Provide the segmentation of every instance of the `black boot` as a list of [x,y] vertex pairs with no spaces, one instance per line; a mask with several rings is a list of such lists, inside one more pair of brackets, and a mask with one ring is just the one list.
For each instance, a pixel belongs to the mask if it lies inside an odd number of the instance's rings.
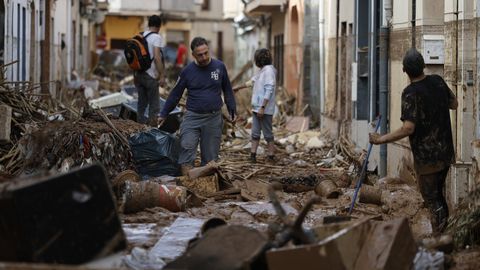
[[443,189],[448,168],[447,169],[439,172],[427,175],[421,175],[418,182],[420,190],[426,206],[431,214],[431,221],[432,227],[434,234],[438,234],[443,232],[446,227],[448,219],[448,206],[445,199],[443,195]]
[[252,163],[256,163],[257,162],[256,159],[256,153],[251,153],[250,156],[250,162]]

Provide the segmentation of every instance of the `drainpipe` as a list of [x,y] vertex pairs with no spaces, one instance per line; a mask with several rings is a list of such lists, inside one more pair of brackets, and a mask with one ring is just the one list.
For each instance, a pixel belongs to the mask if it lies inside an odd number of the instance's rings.
[[325,76],[324,72],[325,68],[324,63],[325,65],[324,58],[325,60],[324,53],[324,25],[325,21],[324,14],[324,1],[320,1],[319,4],[319,62],[320,92],[320,114],[319,118],[321,122],[321,118],[323,112],[324,114],[325,102]]
[[72,63],[71,59],[72,55],[72,46],[75,44],[72,44],[72,10],[71,8],[72,4],[72,0],[68,0],[66,6],[67,4],[67,25],[66,42],[67,56],[67,60],[66,67],[67,65],[66,72],[66,81],[69,82],[70,80],[70,76],[72,67]]
[[411,13],[412,11],[411,26],[412,38],[411,42],[411,46],[412,48],[416,48],[416,0],[412,0],[412,8]]
[[369,119],[371,122],[375,118],[376,96],[377,79],[376,77],[377,53],[376,48],[377,44],[376,42],[377,32],[376,23],[377,1],[373,0],[369,2],[369,31],[368,54],[368,76],[369,74],[368,82],[368,86],[370,98],[369,105]]
[[[336,95],[336,100],[335,104],[336,108],[336,113],[335,113],[337,120],[341,121],[341,107],[339,103],[341,102],[340,85],[339,70],[339,25],[340,17],[339,19],[340,7],[340,0],[336,0],[336,33],[335,64],[335,77],[336,81],[335,85]],[[339,134],[341,124],[339,123],[338,122],[338,127],[337,134]]]
[[[382,135],[387,133],[388,102],[388,90],[389,68],[388,62],[389,62],[388,56],[389,42],[389,25],[392,15],[392,0],[382,0],[382,26],[380,29],[379,46],[380,44],[379,57],[379,97],[380,115],[382,116],[380,124],[380,129]],[[380,153],[379,173],[380,177],[385,177],[387,174],[387,145],[383,143],[380,147]]]

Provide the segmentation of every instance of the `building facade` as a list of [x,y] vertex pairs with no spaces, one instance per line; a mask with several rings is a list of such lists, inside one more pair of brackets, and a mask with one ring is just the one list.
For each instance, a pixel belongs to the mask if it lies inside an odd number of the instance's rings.
[[93,0],[74,1],[30,0],[1,0],[0,5],[0,18],[4,26],[0,31],[0,64],[10,64],[7,69],[6,76],[9,81],[28,81],[34,83],[42,83],[44,92],[55,91],[48,82],[53,81],[69,82],[72,78],[72,72],[85,77],[90,68],[91,56],[94,45],[93,25],[99,22],[101,13],[97,1]]
[[[105,46],[100,49],[123,49],[126,40],[130,38],[137,33],[146,29],[148,25],[148,16],[157,14],[163,18],[165,23],[160,30],[160,34],[165,38],[168,54],[168,49],[176,49],[180,41],[184,41],[188,48],[190,42],[194,37],[199,36],[206,38],[209,43],[212,56],[222,60],[226,63],[227,67],[232,68],[234,61],[234,31],[231,20],[225,20],[224,15],[224,8],[222,0],[204,0],[200,1],[196,0],[179,1],[171,0],[151,1],[145,0],[141,1],[133,0],[111,0],[109,10],[104,23],[97,30],[98,38],[102,39],[105,38]],[[192,60],[190,53],[189,54],[190,60]]]
[[[447,196],[452,207],[470,190],[478,187],[479,182],[477,161],[480,133],[479,117],[478,72],[480,64],[477,52],[479,48],[478,22],[480,14],[480,1],[472,0],[415,0],[403,1],[381,0],[352,0],[348,1],[320,1],[318,12],[320,65],[326,66],[318,74],[321,79],[318,96],[321,104],[315,112],[319,116],[322,127],[327,129],[336,137],[343,126],[359,147],[366,149],[368,142],[368,133],[372,131],[371,124],[381,115],[381,129],[383,133],[398,129],[402,124],[400,117],[401,110],[400,103],[402,90],[409,84],[408,78],[402,70],[402,58],[409,48],[414,47],[424,55],[426,65],[425,74],[440,74],[458,97],[459,108],[451,113],[452,127],[456,152],[456,162],[452,165],[447,182]],[[371,168],[377,167],[381,176],[398,176],[413,183],[415,178],[411,153],[407,137],[397,142],[373,148],[375,153],[370,161]]]

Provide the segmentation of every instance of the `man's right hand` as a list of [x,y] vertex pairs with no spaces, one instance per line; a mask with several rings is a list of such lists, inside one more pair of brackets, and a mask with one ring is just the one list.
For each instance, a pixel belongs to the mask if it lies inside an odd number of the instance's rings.
[[162,117],[158,117],[157,122],[158,127],[161,127],[164,123],[166,119],[167,118]]

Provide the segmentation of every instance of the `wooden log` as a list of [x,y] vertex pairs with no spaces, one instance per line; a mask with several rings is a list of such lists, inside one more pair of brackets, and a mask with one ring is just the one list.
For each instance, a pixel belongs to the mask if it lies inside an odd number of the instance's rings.
[[5,104],[1,104],[0,107],[0,143],[9,143],[10,141],[11,126],[12,118],[12,108],[9,106]]

